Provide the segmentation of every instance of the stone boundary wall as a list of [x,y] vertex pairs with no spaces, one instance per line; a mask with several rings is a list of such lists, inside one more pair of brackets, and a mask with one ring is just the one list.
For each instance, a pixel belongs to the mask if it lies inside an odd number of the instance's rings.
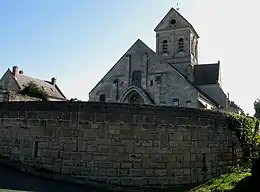
[[0,91],[0,102],[6,102],[10,101],[8,102],[21,101],[41,101],[41,99],[31,97],[19,94],[14,92],[10,92]]
[[177,184],[183,184],[198,183],[227,172],[228,167],[235,163],[242,156],[242,151],[235,133],[229,130],[226,115],[222,113],[205,110],[153,106],[145,105],[141,106],[124,104],[81,102],[44,102],[16,102],[0,103],[0,155],[19,162],[47,170],[83,179],[125,186],[152,186],[156,185],[165,186]]
[[19,94],[11,92],[7,94],[9,94],[9,102],[26,101],[41,101],[41,99],[37,98],[35,98]]

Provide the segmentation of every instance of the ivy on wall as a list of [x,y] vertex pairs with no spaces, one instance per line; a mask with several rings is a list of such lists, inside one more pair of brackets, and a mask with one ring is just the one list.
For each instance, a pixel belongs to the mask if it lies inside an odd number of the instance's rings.
[[260,150],[260,143],[259,124],[259,120],[254,117],[247,116],[230,113],[228,117],[229,128],[235,132],[241,144],[241,146],[243,150],[244,156],[244,161],[250,161],[255,158],[258,157],[258,153]]
[[32,81],[30,82],[23,86],[25,87],[20,91],[21,96],[22,95],[25,95],[31,97],[38,98],[44,100],[48,100],[49,96],[48,95],[46,91],[45,93],[44,89],[41,89],[37,84]]

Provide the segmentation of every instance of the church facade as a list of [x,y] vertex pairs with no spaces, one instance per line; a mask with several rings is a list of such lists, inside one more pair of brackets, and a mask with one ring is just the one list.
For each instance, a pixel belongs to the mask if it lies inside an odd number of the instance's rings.
[[102,102],[115,102],[137,104],[145,104],[162,105],[178,107],[186,107],[212,109],[220,108],[224,109],[228,108],[228,99],[221,87],[220,62],[208,64],[198,64],[198,42],[199,36],[191,24],[177,11],[172,7],[155,29],[156,37],[156,51],[154,51],[139,39],[132,45],[129,49],[110,70],[97,84],[89,93],[89,101]]

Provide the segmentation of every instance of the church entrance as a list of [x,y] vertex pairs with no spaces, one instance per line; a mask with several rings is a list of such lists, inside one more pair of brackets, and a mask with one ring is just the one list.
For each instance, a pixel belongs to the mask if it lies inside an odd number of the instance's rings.
[[140,94],[135,91],[133,91],[129,93],[127,97],[128,103],[133,104],[145,104],[145,102],[143,98]]

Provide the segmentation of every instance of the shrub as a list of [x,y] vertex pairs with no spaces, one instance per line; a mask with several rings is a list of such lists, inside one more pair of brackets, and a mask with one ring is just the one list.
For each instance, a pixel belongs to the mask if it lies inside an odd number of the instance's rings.
[[25,95],[32,97],[37,98],[44,100],[48,100],[49,96],[48,95],[44,90],[39,87],[38,86],[37,84],[32,81],[27,84],[23,86],[25,87],[20,91],[20,94]]

